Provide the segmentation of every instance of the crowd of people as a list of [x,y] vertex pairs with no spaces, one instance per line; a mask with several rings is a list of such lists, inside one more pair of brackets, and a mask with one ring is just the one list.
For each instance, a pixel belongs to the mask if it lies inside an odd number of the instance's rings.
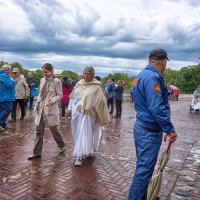
[[[18,103],[21,111],[20,120],[24,120],[26,113],[26,109],[34,110],[35,116],[36,135],[32,154],[27,158],[30,160],[41,157],[42,152],[44,129],[48,126],[59,148],[61,153],[65,151],[67,144],[59,128],[60,122],[60,115],[59,104],[61,104],[61,117],[71,119],[71,129],[74,145],[73,155],[75,159],[74,165],[80,166],[87,157],[92,156],[98,149],[103,129],[111,120],[111,118],[121,118],[122,112],[122,104],[124,88],[124,80],[119,80],[109,79],[106,84],[102,83],[100,77],[95,75],[95,71],[93,67],[87,67],[83,70],[83,74],[78,81],[72,81],[69,77],[65,77],[60,81],[54,74],[54,68],[49,62],[42,66],[43,77],[40,81],[39,92],[33,95],[36,83],[31,72],[27,73],[29,74],[26,80],[18,68],[12,69],[10,65],[4,65],[0,71],[0,89],[3,95],[0,96],[0,132],[4,132],[8,127],[6,121],[11,112],[11,122],[16,122],[17,118],[16,108]],[[149,55],[149,62],[145,69],[141,72],[133,82],[131,90],[136,112],[136,121],[134,127],[134,138],[137,161],[136,168],[129,194],[129,200],[139,200],[146,199],[148,185],[153,173],[160,147],[162,143],[163,132],[169,137],[171,142],[175,142],[177,135],[170,117],[170,107],[168,101],[168,97],[172,92],[172,88],[165,84],[163,78],[163,73],[166,67],[168,59],[167,51],[161,49],[153,49]],[[200,97],[200,86],[194,93],[193,105]],[[36,102],[33,104],[34,96],[38,96]]]
[[[71,118],[71,125],[74,144],[74,151],[73,155],[76,159],[75,165],[82,165],[83,159],[91,155],[98,150],[99,143],[102,133],[102,127],[111,121],[111,117],[121,117],[122,109],[122,102],[124,87],[124,83],[122,80],[118,80],[117,85],[113,80],[109,79],[108,84],[104,84],[101,80],[99,76],[95,76],[95,71],[93,67],[86,67],[82,75],[77,82],[69,77],[57,78],[54,74],[54,67],[49,63],[47,63],[42,66],[43,77],[40,81],[39,92],[37,91],[36,86],[37,83],[33,76],[32,72],[28,72],[26,79],[17,67],[12,69],[10,65],[4,65],[0,71],[0,86],[4,94],[4,95],[0,97],[0,132],[4,132],[9,128],[6,123],[8,116],[11,115],[11,122],[17,122],[17,114],[20,114],[20,120],[24,120],[26,115],[26,109],[34,110],[36,130],[36,136],[32,154],[27,158],[30,160],[41,156],[42,152],[44,129],[47,124],[61,152],[65,151],[66,143],[60,130],[59,131],[60,119],[60,112],[59,105],[61,105],[61,118]],[[116,115],[112,116],[114,108],[113,108],[115,102],[116,109]],[[111,112],[107,111],[111,102]],[[20,112],[17,112],[17,107],[19,103]],[[34,101],[35,95],[37,97],[35,103]]]

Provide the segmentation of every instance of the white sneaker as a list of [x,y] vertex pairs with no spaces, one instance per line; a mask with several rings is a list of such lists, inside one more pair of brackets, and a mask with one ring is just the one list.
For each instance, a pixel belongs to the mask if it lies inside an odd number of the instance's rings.
[[77,158],[75,162],[75,166],[81,166],[82,164],[82,160],[78,158]]
[[61,153],[65,151],[66,149],[66,145],[62,147],[60,147],[60,151],[59,149],[60,153]]

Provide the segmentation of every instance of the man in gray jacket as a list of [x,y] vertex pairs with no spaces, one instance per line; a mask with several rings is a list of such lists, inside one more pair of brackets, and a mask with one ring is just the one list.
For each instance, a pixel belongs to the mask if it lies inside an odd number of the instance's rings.
[[16,99],[13,105],[11,116],[12,120],[10,121],[16,122],[16,112],[17,104],[18,102],[21,110],[21,116],[20,120],[24,120],[25,114],[25,99],[29,97],[30,93],[30,90],[27,83],[25,78],[20,74],[20,70],[18,68],[14,68],[12,72],[13,72],[13,80],[17,81],[16,82]]

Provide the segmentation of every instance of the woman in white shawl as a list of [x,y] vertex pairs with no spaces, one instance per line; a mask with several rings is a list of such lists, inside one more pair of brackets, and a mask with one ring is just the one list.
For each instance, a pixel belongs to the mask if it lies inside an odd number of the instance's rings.
[[70,100],[69,105],[67,111],[67,115],[70,116],[71,114],[71,124],[72,132],[74,143],[74,150],[73,154],[76,158],[75,165],[77,166],[82,165],[83,159],[89,156],[93,153],[98,150],[99,142],[100,138],[102,134],[102,126],[110,121],[110,117],[109,112],[107,106],[105,92],[103,87],[101,83],[94,78],[95,72],[93,67],[86,67],[84,70],[84,78],[78,82],[73,90],[70,95]]

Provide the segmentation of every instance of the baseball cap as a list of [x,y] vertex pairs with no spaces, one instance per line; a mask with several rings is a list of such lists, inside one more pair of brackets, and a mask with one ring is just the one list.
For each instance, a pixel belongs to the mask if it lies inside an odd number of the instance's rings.
[[167,52],[163,49],[156,49],[152,50],[149,54],[149,60],[161,60],[165,59],[169,60],[168,57]]
[[13,68],[12,72],[19,72],[21,71],[17,68]]

